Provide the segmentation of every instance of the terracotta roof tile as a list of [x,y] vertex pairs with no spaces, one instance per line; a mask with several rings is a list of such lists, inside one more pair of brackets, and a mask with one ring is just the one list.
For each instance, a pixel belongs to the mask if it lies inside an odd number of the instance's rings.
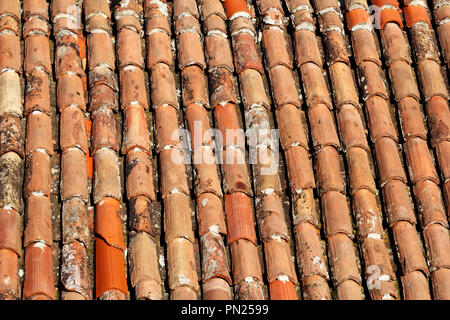
[[[108,1],[26,1],[0,1],[0,49],[5,57],[0,66],[0,269],[0,293],[0,299],[112,299],[315,299],[449,299],[450,242],[448,237],[450,193],[448,84],[446,80],[450,52],[447,39],[449,6],[444,0],[423,1],[305,0],[235,0],[118,1],[110,6]],[[382,6],[374,24],[368,23],[370,5]]]

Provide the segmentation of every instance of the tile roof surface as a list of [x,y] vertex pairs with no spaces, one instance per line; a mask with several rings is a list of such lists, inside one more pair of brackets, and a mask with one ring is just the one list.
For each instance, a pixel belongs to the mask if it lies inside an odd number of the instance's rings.
[[1,0],[0,5],[0,259],[0,299],[64,300],[185,299],[300,299],[311,300],[348,299],[450,299],[450,127],[448,74],[450,66],[450,3],[446,0],[342,0],[115,0]]

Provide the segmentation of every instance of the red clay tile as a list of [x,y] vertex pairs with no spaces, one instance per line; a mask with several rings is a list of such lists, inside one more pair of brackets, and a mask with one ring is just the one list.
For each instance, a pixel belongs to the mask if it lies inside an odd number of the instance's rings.
[[[370,270],[369,266],[373,265],[379,267],[380,276],[385,275],[389,276],[390,281],[396,278],[393,272],[387,251],[385,248],[384,239],[365,239],[362,244],[362,251],[365,258],[366,269],[365,272],[366,277],[370,277],[372,271]],[[380,280],[381,283],[386,281]],[[378,290],[383,290],[383,287]]]
[[108,86],[116,92],[119,90],[115,73],[110,69],[109,68],[102,65],[100,66],[94,67],[93,69],[89,71],[89,88],[91,89],[96,86],[101,85],[106,85]]
[[295,286],[292,282],[288,281],[284,281],[277,280],[273,281],[269,284],[270,298],[272,300],[298,300],[298,296],[297,295]]
[[153,184],[153,175],[151,159],[145,152],[139,151],[131,151],[127,153],[126,170],[127,174],[126,178],[127,194],[128,199],[135,197],[139,195],[143,195],[148,196],[151,200],[155,200],[156,198],[155,192]]
[[322,148],[326,146],[331,146],[337,149],[341,148],[339,140],[332,115],[328,109],[325,104],[319,104],[314,107],[308,112],[311,129],[311,133],[313,145],[316,150],[320,150]]
[[449,293],[450,291],[450,269],[446,268],[442,268],[438,270],[437,270],[432,274],[433,292],[435,299],[440,300],[448,300],[450,297]]
[[104,84],[100,84],[95,86],[89,90],[89,99],[90,103],[89,107],[89,111],[92,112],[102,107],[106,107],[111,109],[116,112],[118,111],[118,95],[113,89],[108,86]]
[[[148,129],[147,119],[144,108],[138,105],[130,105],[124,112],[125,117],[124,122],[124,126],[122,146],[122,153],[127,153],[134,148],[138,148],[148,152],[150,151],[150,141]],[[158,114],[158,110],[163,109],[162,107],[157,109],[156,114]]]
[[232,262],[233,277],[235,285],[241,282],[256,282],[262,283],[262,276],[260,262],[256,246],[253,243],[243,239],[232,242],[230,246],[231,250]]
[[175,31],[176,35],[179,35],[184,32],[191,32],[199,34],[201,33],[201,30],[199,22],[197,18],[191,15],[182,15],[177,18],[177,19],[175,23]]
[[322,251],[319,234],[318,235],[317,229],[308,223],[301,223],[295,227],[295,234],[297,246],[298,247],[297,251],[300,267],[301,278],[304,280],[314,275],[318,275],[328,280],[328,272],[327,263]]
[[329,67],[331,80],[333,84],[334,94],[336,105],[339,108],[345,104],[349,104],[353,105],[358,108],[359,106],[359,99],[358,94],[356,90],[355,84],[351,70],[346,64],[340,63],[336,63]]
[[376,194],[377,190],[374,179],[374,175],[370,167],[368,155],[366,150],[359,148],[352,148],[346,153],[347,163],[349,172],[350,188],[352,194],[359,190],[364,188]]
[[348,236],[341,233],[337,233],[328,239],[328,248],[330,255],[337,258],[330,259],[331,271],[336,286],[338,286],[346,280],[352,280],[359,284],[362,283],[361,275],[356,262],[357,260],[357,253],[353,241]]
[[[336,30],[334,26],[329,29],[329,30],[325,35],[325,45],[327,58],[327,62],[332,65],[338,62],[341,62],[346,64],[350,63],[348,55],[347,48],[346,44],[342,35],[343,34]],[[349,296],[353,296],[354,292],[358,293],[357,286],[350,284],[348,287]]]
[[319,210],[317,209],[316,202],[314,196],[314,190],[311,188],[305,190],[301,190],[301,194],[299,189],[294,196],[294,205],[293,216],[294,224],[296,225],[300,223],[307,222],[312,224],[318,228],[320,225],[319,221],[320,219],[319,214]]
[[0,250],[9,250],[15,253],[16,255],[21,256],[22,254],[21,224],[21,217],[17,211],[13,209],[5,209],[1,208],[0,211],[0,219],[2,231],[0,234]]
[[299,145],[308,150],[309,148],[308,144],[301,114],[299,110],[296,106],[289,104],[280,107],[275,111],[280,137],[280,141],[284,151],[295,145]]
[[120,17],[121,18],[117,19],[118,12],[116,8],[116,13],[117,29],[120,33],[123,29],[130,29],[138,33],[142,32],[142,26],[139,20],[136,16],[128,14],[120,16]]
[[171,148],[169,149],[164,149],[160,151],[159,155],[161,190],[161,194],[163,198],[167,195],[174,192],[179,192],[189,194],[189,189],[187,185],[186,177],[185,168],[183,161],[183,156],[182,152],[176,149]]
[[379,97],[373,97],[366,101],[366,105],[368,113],[368,125],[371,129],[370,136],[371,134],[371,139],[374,143],[383,137],[387,137],[397,142],[398,137],[392,121],[388,106],[386,102],[383,98]]
[[49,10],[47,2],[44,0],[39,0],[35,1],[29,0],[25,0],[27,1],[23,1],[23,16],[25,20],[27,20],[32,16],[40,16],[43,18],[48,20],[49,16],[48,12]]
[[156,244],[148,234],[144,233],[139,233],[130,241],[129,248],[130,252],[129,261],[131,268],[130,276],[131,284],[134,288],[140,282],[152,280],[160,283],[161,279],[160,278],[158,265]]
[[170,299],[173,300],[197,300],[198,298],[197,294],[192,288],[184,286],[180,287],[176,287],[175,289],[171,290],[171,295]]
[[163,63],[168,65],[172,65],[172,59],[171,40],[170,36],[163,32],[160,32],[159,29],[155,29],[151,33],[147,35],[147,44],[148,42],[147,51],[147,63],[150,69],[154,66],[159,63]]
[[19,267],[18,261],[18,257],[16,253],[10,250],[0,250],[0,295],[2,299],[9,300],[16,300],[20,299],[19,279],[17,271]]
[[415,271],[408,273],[401,277],[401,279],[403,286],[403,292],[405,300],[431,300],[430,292],[428,283],[428,279],[426,277],[422,272],[418,271]]
[[12,70],[8,70],[0,74],[0,115],[7,113],[12,113],[17,115],[22,116],[23,111],[20,80],[19,74]]
[[26,154],[29,155],[33,151],[38,149],[42,149],[50,155],[54,154],[53,153],[53,149],[52,130],[51,117],[44,113],[40,112],[32,112],[27,117],[27,131]]
[[202,278],[203,282],[209,281],[210,279],[217,278],[221,278],[228,282],[229,286],[233,284],[230,274],[228,263],[227,251],[226,249],[221,235],[217,233],[213,232],[208,232],[200,238],[201,244],[204,249],[202,253],[202,266],[203,274]]
[[303,290],[303,296],[304,300],[332,300],[329,287],[326,280],[322,276],[314,275],[303,280],[302,284]]
[[435,96],[442,96],[445,100],[449,98],[448,90],[441,73],[440,65],[434,61],[426,59],[422,61],[418,66],[417,70],[419,78],[421,82],[422,91],[425,97],[426,102]]
[[[24,113],[27,114],[33,111],[41,111],[50,114],[50,96],[49,75],[43,72],[34,69],[27,77],[27,85],[25,91],[25,96]],[[59,99],[56,100],[59,101]]]
[[350,150],[352,148],[357,147],[361,148],[365,150],[369,150],[367,139],[362,121],[361,116],[357,109],[352,105],[346,104],[342,106],[337,114],[337,119],[339,126],[339,130],[340,138],[346,150]]
[[347,235],[349,237],[353,238],[353,233],[352,220],[347,202],[346,196],[339,192],[335,191],[331,191],[326,193],[321,196],[322,210],[324,225],[324,229],[326,236],[331,236],[338,233],[342,233]]
[[248,69],[252,69],[257,71],[261,74],[265,73],[264,72],[260,57],[257,51],[253,37],[249,34],[245,32],[241,32],[234,36],[233,37],[233,47],[235,68],[237,73],[240,74]]
[[448,105],[447,100],[441,97],[434,97],[429,100],[427,106],[427,110],[429,127],[432,145],[442,140],[449,140],[450,136],[450,115],[448,109]]
[[208,64],[210,70],[220,67],[228,69],[230,72],[234,71],[234,66],[231,51],[230,45],[227,39],[222,34],[218,33],[211,33],[205,37],[205,43],[206,53]]
[[151,68],[151,85],[152,101],[154,108],[157,108],[166,105],[170,105],[177,108],[178,104],[176,91],[175,82],[173,74],[169,68],[166,64],[159,63],[155,65]]
[[252,188],[250,183],[246,159],[245,158],[245,153],[240,149],[235,147],[231,148],[229,146],[223,153],[223,159],[222,172],[224,183],[223,188],[225,193],[240,192],[245,193],[249,195],[253,195]]
[[288,277],[293,283],[297,283],[297,277],[295,271],[293,262],[291,258],[291,254],[288,242],[282,240],[272,239],[264,242],[264,247],[266,262],[267,276],[269,283],[273,281],[277,280],[281,277]]
[[442,176],[444,181],[447,181],[450,177],[450,142],[448,141],[443,141],[436,146],[436,152]]
[[106,1],[100,1],[88,0],[85,2],[84,11],[87,17],[95,14],[100,13],[104,15],[109,18],[110,18],[111,14],[110,9]]
[[181,72],[182,89],[182,93],[183,105],[186,107],[194,103],[201,105],[208,105],[207,89],[206,78],[202,70],[196,66],[192,65],[184,68]]
[[419,236],[415,227],[408,222],[401,221],[392,226],[394,236],[397,247],[400,263],[402,267],[403,272],[407,273],[420,270],[426,275],[430,274],[425,260],[423,249]]
[[293,67],[291,59],[287,49],[285,41],[284,36],[281,29],[265,29],[262,34],[262,43],[264,47],[266,56],[266,63],[268,68],[271,69],[276,66],[282,65],[290,69]]
[[390,78],[392,82],[392,88],[396,101],[400,101],[402,99],[406,97],[411,97],[420,100],[420,95],[412,70],[410,66],[407,62],[403,61],[397,61],[390,66],[389,71]]
[[407,157],[409,166],[408,167],[411,179],[413,184],[415,184],[419,181],[427,179],[439,184],[439,179],[437,175],[436,169],[434,167],[430,153],[426,142],[420,138],[413,138],[408,141],[404,144],[406,156]]
[[231,300],[231,296],[230,287],[228,283],[224,280],[220,278],[214,278],[204,283],[202,287],[203,289],[203,299],[206,300]]
[[338,154],[335,148],[327,146],[319,150],[316,156],[316,170],[319,189],[322,194],[331,191],[336,191],[345,192],[345,187],[341,171],[341,167]]
[[269,108],[270,104],[264,85],[263,80],[260,74],[256,71],[252,69],[248,69],[241,73],[239,78],[241,82],[241,89],[243,101],[246,108],[249,108],[255,105],[262,105]]
[[[155,112],[156,120],[155,126],[156,132],[157,152],[160,152],[164,147],[169,146],[177,146],[180,142],[180,135],[176,109],[170,106],[163,106],[157,108]],[[131,126],[133,122],[129,121]],[[131,115],[130,113],[130,121],[131,119]],[[142,116],[141,119],[142,122]]]
[[52,232],[51,209],[50,198],[42,196],[29,196],[26,201],[26,226],[24,234],[24,246],[27,246],[36,241],[41,241],[48,245],[52,245]]
[[124,250],[125,248],[122,231],[122,225],[120,213],[120,206],[119,201],[113,198],[109,197],[103,197],[100,202],[96,203],[95,212],[95,232],[98,236],[102,238],[106,245],[114,247],[120,250]]
[[398,150],[397,145],[392,139],[383,137],[379,139],[375,142],[375,153],[377,161],[378,167],[378,172],[382,185],[392,180],[396,179],[406,183],[406,178],[405,174]]
[[401,119],[401,126],[403,137],[406,139],[417,137],[419,137],[425,140],[427,139],[427,131],[424,124],[423,113],[416,99],[409,97],[407,97],[398,102],[398,108],[399,115]]
[[384,233],[380,211],[378,207],[376,196],[372,192],[362,189],[354,194],[353,201],[353,209],[355,216],[355,220],[357,227],[358,236],[361,238],[378,239],[382,238],[384,235]]
[[121,69],[128,65],[133,65],[138,67],[142,69],[144,68],[144,63],[140,46],[141,42],[140,35],[132,30],[128,29],[123,29],[118,33],[116,46],[118,49],[117,53],[119,60],[119,68]]
[[24,68],[25,72],[29,73],[36,68],[40,68],[44,70],[48,73],[51,73],[50,49],[48,37],[41,34],[34,34],[28,36],[25,41],[25,53]]
[[101,31],[102,30],[110,34],[112,33],[111,23],[110,21],[105,19],[102,15],[98,13],[94,13],[94,15],[90,16],[87,20],[85,25],[85,29],[88,33]]
[[136,299],[143,300],[141,299],[150,300],[161,300],[162,296],[161,290],[161,286],[157,281],[151,280],[149,281],[142,281],[137,284],[135,288],[135,291]]
[[117,199],[121,199],[120,184],[120,173],[118,157],[114,150],[107,148],[98,149],[93,156],[94,160],[94,174],[93,193],[94,203],[97,203],[105,197],[111,197]]
[[412,202],[409,190],[405,183],[397,180],[393,180],[384,185],[382,190],[385,201],[385,211],[387,215],[387,219],[391,226],[396,223],[400,221],[407,221],[412,224],[416,224],[416,219]]
[[272,89],[274,94],[275,103],[279,106],[287,104],[291,104],[296,106],[300,106],[299,94],[295,85],[291,70],[283,66],[275,66],[270,71],[270,77],[272,85]]
[[0,70],[7,68],[13,69],[17,72],[20,72],[22,68],[22,55],[20,54],[21,50],[20,44],[20,40],[18,36],[10,33],[2,33],[0,36],[0,53],[3,58],[0,64]]
[[113,47],[112,38],[108,33],[96,31],[88,35],[87,41],[87,45],[90,49],[88,53],[89,70],[101,65],[105,65],[114,70],[115,68],[115,57]]
[[[20,26],[19,25],[19,21],[12,16],[7,15],[3,15],[0,19],[0,32],[11,32],[16,35],[19,35]],[[26,21],[24,24],[24,37],[26,37],[25,28],[26,28],[28,24]]]
[[77,51],[74,47],[67,45],[61,45],[56,49],[55,56],[55,71],[58,79],[64,74],[70,72],[74,73],[79,76],[84,75],[84,71],[79,53]]
[[373,35],[369,30],[363,29],[358,29],[351,32],[352,40],[352,44],[353,44],[356,63],[359,67],[362,62],[372,62],[379,66],[381,65],[373,36]]
[[173,290],[179,287],[185,286],[197,292],[199,290],[198,279],[195,267],[193,244],[187,239],[178,238],[172,241],[167,244],[167,254],[169,273],[168,279],[170,289]]
[[433,182],[424,180],[417,183],[413,188],[415,197],[420,205],[418,209],[420,219],[422,223],[422,228],[426,229],[425,228],[434,223],[439,223],[447,227],[448,227],[448,223],[445,214],[445,210],[442,201],[440,190],[438,186]]
[[430,225],[426,228],[424,232],[425,244],[427,248],[428,254],[428,259],[431,273],[440,268],[448,268],[450,265],[450,243],[448,235],[448,230],[443,226],[439,224],[435,223]]
[[[213,108],[218,107],[218,105],[224,106],[228,103],[236,103],[237,101],[232,76],[228,70],[223,68],[218,68],[210,72],[209,77],[210,107]],[[253,102],[249,101],[251,103]]]
[[71,148],[63,152],[61,158],[61,193],[62,201],[74,197],[79,197],[84,200],[87,200],[88,196],[87,185],[87,175],[79,174],[81,172],[87,172],[86,167],[86,163],[85,154],[81,150]]
[[84,111],[86,110],[86,105],[84,97],[84,91],[82,82],[80,77],[70,74],[64,74],[59,77],[57,84],[57,101],[59,110],[61,111],[65,108],[72,105],[77,107]]
[[102,108],[93,113],[92,114],[92,124],[91,145],[91,149],[93,154],[95,154],[97,150],[104,147],[109,148],[115,151],[119,151],[119,144],[117,134],[116,120],[113,112],[106,108]]
[[42,294],[51,299],[55,299],[55,293],[53,269],[53,263],[52,250],[50,246],[39,243],[31,244],[26,248],[25,261],[25,276],[23,292],[23,299],[29,299],[38,294]]
[[96,277],[95,281],[96,285],[96,292],[95,294],[97,298],[109,290],[115,289],[125,294],[128,292],[123,261],[123,252],[115,247],[109,246],[102,238],[97,238],[95,242],[96,244],[96,268],[95,273]]
[[285,213],[283,208],[283,204],[282,200],[279,195],[273,192],[264,197],[259,204],[260,206],[258,210],[261,212],[258,214],[259,226],[259,230],[260,236],[263,241],[268,240],[274,237],[280,237],[288,242],[289,236],[285,220]]
[[222,201],[217,195],[209,193],[205,193],[197,195],[197,216],[199,235],[201,236],[208,232],[212,229],[222,234],[227,234],[227,228],[225,224],[225,215]]
[[230,193],[225,195],[225,209],[228,225],[228,243],[230,244],[234,243],[238,240],[243,239],[256,243],[256,237],[254,225],[255,225],[253,214],[253,210],[251,198],[245,194],[240,192]]
[[329,110],[333,108],[326,83],[324,78],[322,69],[316,65],[311,63],[306,63],[301,66],[300,69],[305,91],[306,95],[306,99],[308,107],[312,109],[315,105],[319,104],[323,104],[329,108]]
[[303,147],[294,146],[288,150],[286,155],[289,178],[291,189],[301,193],[301,189],[311,188],[315,188],[315,182],[311,164],[307,151]]
[[167,195],[164,199],[164,215],[165,235],[165,239],[167,243],[171,242],[178,238],[186,239],[194,243],[194,233],[191,221],[191,213],[189,199],[185,194],[179,193],[173,193]]
[[209,148],[197,148],[194,152],[193,157],[194,161],[198,161],[198,164],[195,164],[195,170],[196,174],[194,184],[195,189],[197,194],[208,192],[213,193],[217,195],[222,196],[222,191],[220,183],[220,179],[218,173],[218,169],[216,163],[216,159],[213,151]]
[[295,49],[295,53],[297,66],[301,68],[304,64],[310,63],[314,64],[318,67],[321,68],[323,64],[322,58],[317,45],[317,41],[314,33],[309,30],[297,30],[294,34],[295,43],[296,43]]
[[70,148],[78,148],[87,154],[88,148],[88,144],[85,124],[84,121],[85,117],[83,113],[79,108],[75,107],[67,107],[62,110],[60,120],[60,144],[62,151],[66,150]]
[[179,68],[183,69],[188,66],[195,65],[203,69],[206,67],[203,49],[201,41],[199,35],[193,32],[188,31],[184,32],[177,36],[178,42],[178,58]]
[[158,234],[159,227],[152,222],[152,205],[151,201],[148,197],[144,196],[138,196],[129,200],[129,217],[128,217],[130,229],[138,233],[143,232],[147,233],[154,237]]
[[26,160],[26,165],[24,185],[24,197],[26,198],[33,194],[37,194],[41,195],[50,196],[51,188],[51,160],[49,156],[44,152],[33,152]]
[[363,99],[369,101],[370,97],[378,96],[387,100],[388,98],[386,87],[380,74],[380,68],[376,64],[369,62],[362,62],[358,67],[358,72],[360,88],[362,88],[363,95]]
[[342,283],[337,287],[336,292],[337,296],[339,300],[363,300],[365,297],[362,291],[362,287],[359,284],[352,280],[347,280]]
[[[203,17],[202,22],[203,22],[204,30],[205,33],[209,33],[212,31],[218,31],[227,34],[227,30],[226,19],[222,19],[224,18],[216,15],[212,15],[208,17]],[[209,1],[208,4],[211,3],[218,2],[216,1]]]
[[1,181],[3,187],[0,190],[0,207],[7,206],[14,209],[19,212],[22,210],[23,203],[22,202],[22,194],[23,170],[24,165],[23,161],[17,153],[10,152],[5,154],[0,157],[0,172],[2,172]]
[[[185,116],[187,125],[191,134],[191,146],[194,151],[201,146],[208,146],[212,149],[216,148],[213,139],[213,133],[211,130],[209,115],[206,109],[202,105],[194,103],[186,107],[185,112]],[[206,150],[203,152],[208,153],[208,151]]]
[[77,241],[64,245],[62,249],[61,276],[61,282],[64,289],[68,291],[77,293],[82,295],[84,299],[89,299],[91,295],[89,288],[88,265],[88,258],[86,248],[82,243]]
[[78,198],[74,197],[63,202],[62,209],[62,239],[64,243],[70,243],[81,242],[84,246],[88,246],[91,239],[91,232],[89,218],[88,213],[85,202]]

